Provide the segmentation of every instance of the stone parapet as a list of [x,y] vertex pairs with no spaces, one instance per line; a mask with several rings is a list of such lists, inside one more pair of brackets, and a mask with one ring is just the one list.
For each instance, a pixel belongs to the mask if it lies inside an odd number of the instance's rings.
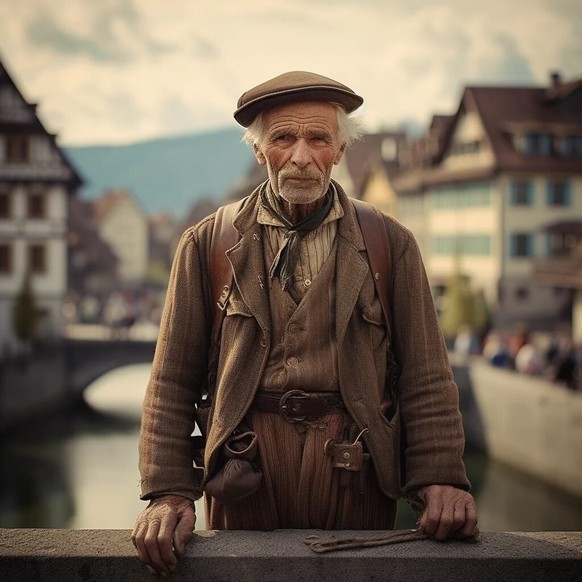
[[[245,532],[241,531],[197,532],[172,579],[178,581],[295,582],[358,581],[423,582],[444,581],[499,582],[520,580],[527,582],[558,581],[562,582],[582,580],[582,532],[483,532],[477,544],[454,541],[442,543],[425,540],[381,547],[316,554],[303,542],[307,536],[315,534],[336,538],[378,535],[373,532],[319,532],[311,530],[281,530],[272,532]],[[152,579],[140,563],[130,540],[130,530],[0,529],[0,579],[8,581],[135,581]]]

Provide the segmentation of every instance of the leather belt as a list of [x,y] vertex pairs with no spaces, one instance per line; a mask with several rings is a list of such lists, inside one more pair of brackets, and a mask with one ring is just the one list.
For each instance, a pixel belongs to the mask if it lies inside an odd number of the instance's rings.
[[281,414],[285,420],[291,422],[314,421],[325,415],[346,410],[341,395],[336,392],[307,392],[300,390],[291,390],[281,395],[272,393],[261,392],[257,393],[250,408],[255,410]]

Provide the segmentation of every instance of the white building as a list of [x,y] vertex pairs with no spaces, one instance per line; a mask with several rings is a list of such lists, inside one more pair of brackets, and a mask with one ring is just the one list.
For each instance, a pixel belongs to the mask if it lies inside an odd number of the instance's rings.
[[569,254],[580,241],[581,234],[572,225],[582,227],[582,80],[564,83],[554,74],[550,87],[466,87],[456,115],[436,117],[427,135],[403,148],[400,153],[402,173],[392,182],[398,194],[398,219],[414,231],[419,241],[431,282],[435,288],[444,287],[455,269],[469,276],[473,289],[482,289],[495,310],[497,323],[503,327],[523,322],[531,328],[549,328],[571,317],[572,290],[537,278],[537,268],[541,263]]
[[67,234],[68,200],[83,182],[56,143],[55,136],[47,133],[36,114],[36,107],[25,100],[0,61],[0,352],[15,349],[19,345],[14,332],[12,315],[14,300],[21,290],[27,271],[31,273],[31,284],[36,301],[43,314],[39,329],[40,337],[58,337],[61,332],[62,305],[67,286]]
[[95,227],[99,234],[109,245],[118,259],[117,274],[119,283],[123,286],[132,286],[142,284],[146,278],[149,260],[149,233],[148,218],[134,197],[127,190],[117,189],[108,192],[94,201],[94,211]]

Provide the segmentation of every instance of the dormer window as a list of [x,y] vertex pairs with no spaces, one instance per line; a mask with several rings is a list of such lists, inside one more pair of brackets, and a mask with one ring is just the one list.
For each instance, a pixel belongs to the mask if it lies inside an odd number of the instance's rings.
[[559,151],[561,155],[568,157],[582,157],[582,135],[569,135],[561,138],[559,142]]
[[550,155],[552,152],[552,137],[550,134],[537,132],[531,132],[524,136],[522,153],[529,155]]

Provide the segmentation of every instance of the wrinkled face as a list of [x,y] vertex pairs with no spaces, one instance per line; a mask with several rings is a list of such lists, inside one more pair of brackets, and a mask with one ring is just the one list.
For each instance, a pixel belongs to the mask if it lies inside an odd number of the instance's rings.
[[337,116],[335,107],[331,104],[323,102],[302,102],[283,105],[266,111],[263,115],[265,130],[263,140],[254,146],[255,154],[259,163],[267,166],[270,182],[275,194],[292,204],[309,204],[317,200],[325,194],[328,188],[333,165],[340,162],[345,146],[338,139]]

